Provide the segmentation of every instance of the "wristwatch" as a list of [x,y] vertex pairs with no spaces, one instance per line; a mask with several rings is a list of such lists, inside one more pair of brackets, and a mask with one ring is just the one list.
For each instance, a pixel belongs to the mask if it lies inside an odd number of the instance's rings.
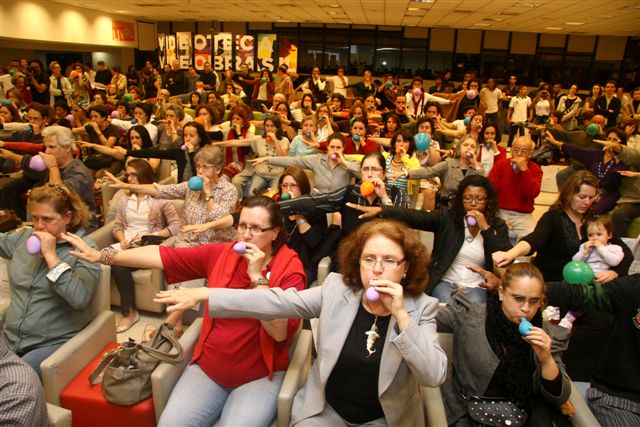
[[205,197],[205,201],[208,202],[213,199],[214,199],[214,195],[210,195]]
[[306,224],[307,222],[308,221],[304,218],[300,218],[296,220],[296,224],[299,226],[303,224]]
[[250,282],[251,287],[254,288],[258,287],[259,286],[264,286],[268,285],[268,281],[266,278],[262,277],[260,278]]

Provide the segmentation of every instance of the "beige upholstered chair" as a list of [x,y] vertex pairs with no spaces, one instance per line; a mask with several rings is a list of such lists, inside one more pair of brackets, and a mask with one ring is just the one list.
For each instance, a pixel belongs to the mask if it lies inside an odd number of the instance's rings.
[[[421,387],[421,391],[424,405],[427,424],[431,426],[447,426],[447,421],[442,396],[439,388]],[[570,401],[573,405],[575,409],[575,416],[570,419],[571,423],[574,427],[594,427],[601,426],[572,382],[571,387]],[[451,369],[451,362],[453,358],[454,347],[453,334],[447,333],[439,333],[439,338],[441,346],[445,352],[449,360],[448,369]]]
[[[289,348],[289,365],[278,397],[277,410],[277,418],[271,427],[289,427],[290,415],[294,397],[297,391],[306,380],[311,364],[311,352],[312,340],[310,331],[300,329],[292,341]],[[188,328],[180,340],[185,352],[185,361],[179,364],[174,365],[163,363],[154,371],[151,378],[156,419],[159,420],[171,393],[180,376],[193,355],[199,337],[203,319],[199,318]]]

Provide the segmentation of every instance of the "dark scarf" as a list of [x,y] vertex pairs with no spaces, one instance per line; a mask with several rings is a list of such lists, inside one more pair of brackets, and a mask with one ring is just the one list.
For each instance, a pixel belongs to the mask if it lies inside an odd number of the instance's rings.
[[[487,300],[485,329],[490,345],[500,362],[489,384],[489,390],[499,391],[502,395],[497,397],[509,397],[521,408],[528,409],[533,392],[533,375],[536,369],[533,358],[533,352],[531,346],[522,337],[518,331],[518,326],[506,318],[502,309],[501,303],[497,295],[489,294]],[[538,311],[531,322],[534,326],[541,327],[542,321],[541,311]]]

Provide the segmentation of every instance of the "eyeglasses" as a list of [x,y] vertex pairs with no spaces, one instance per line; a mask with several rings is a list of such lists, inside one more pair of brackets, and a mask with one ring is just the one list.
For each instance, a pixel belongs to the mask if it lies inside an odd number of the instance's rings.
[[383,169],[379,167],[362,167],[361,170],[366,173],[376,172],[378,173],[383,171]]
[[196,163],[196,169],[212,170],[216,167],[214,165],[206,164]]
[[377,263],[381,263],[380,264],[383,270],[390,270],[396,268],[403,263],[404,263],[405,259],[398,260],[394,258],[390,257],[386,257],[381,259],[371,256],[365,256],[360,259],[361,266],[367,269],[374,269]]
[[511,151],[516,154],[521,154],[525,155],[529,153],[530,151],[530,149],[520,148],[512,147]]
[[299,185],[295,183],[284,183],[280,186],[284,189],[294,189],[299,187]]
[[526,302],[532,307],[536,307],[540,306],[543,300],[543,298],[528,298],[523,296],[517,295],[515,295],[505,289],[505,293],[507,293],[513,300],[516,304],[520,306],[524,306]]
[[461,199],[466,203],[470,203],[474,202],[483,203],[487,201],[487,197],[479,196],[465,196]]
[[261,234],[267,231],[274,229],[274,227],[267,227],[263,228],[256,226],[248,226],[245,224],[239,224],[235,226],[235,227],[239,233],[244,233],[248,230],[250,235],[256,236]]

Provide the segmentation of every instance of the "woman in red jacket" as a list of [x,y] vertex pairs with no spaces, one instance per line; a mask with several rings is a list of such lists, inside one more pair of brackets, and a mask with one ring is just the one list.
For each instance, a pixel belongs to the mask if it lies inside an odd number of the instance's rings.
[[[210,318],[205,306],[203,327],[191,364],[186,368],[174,389],[159,422],[159,426],[190,426],[213,425],[219,418],[222,425],[268,426],[276,416],[277,397],[288,363],[287,352],[289,343],[299,326],[300,319],[280,319],[266,321],[244,318],[230,319]],[[98,252],[70,234],[62,237],[79,249],[72,254],[88,261],[142,268],[163,268],[169,283],[206,277],[210,288],[219,287],[252,290],[272,287],[304,289],[305,275],[303,267],[296,253],[284,244],[287,237],[284,230],[282,213],[275,200],[262,196],[245,198],[237,227],[237,240],[246,249],[241,255],[233,243],[218,243],[190,248],[178,248],[163,246],[148,246],[119,252],[112,248]]]

